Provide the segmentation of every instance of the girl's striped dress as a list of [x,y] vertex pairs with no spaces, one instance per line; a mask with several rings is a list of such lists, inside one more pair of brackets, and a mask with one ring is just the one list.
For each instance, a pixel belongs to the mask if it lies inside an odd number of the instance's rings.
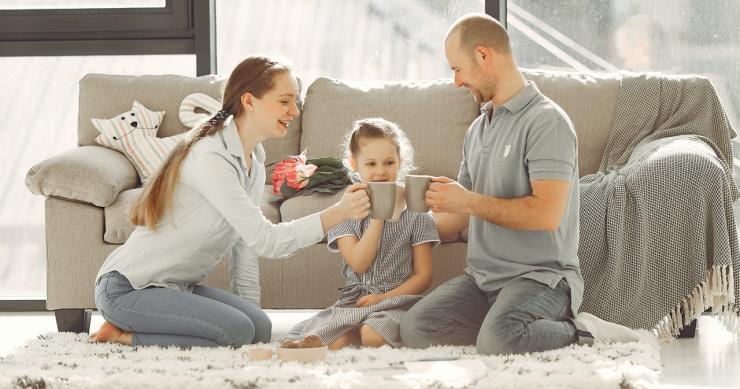
[[[313,317],[302,322],[293,327],[290,332],[290,338],[298,338],[313,334],[318,335],[323,343],[328,345],[345,333],[353,329],[358,329],[363,324],[367,324],[382,336],[390,345],[397,347],[401,345],[400,334],[400,320],[403,313],[421,299],[422,295],[405,295],[388,298],[373,306],[359,308],[355,305],[360,298],[368,294],[381,294],[396,288],[413,275],[412,246],[423,243],[431,242],[435,245],[439,243],[439,239],[435,224],[429,213],[414,213],[404,209],[397,220],[386,220],[384,225],[375,259],[368,270],[362,274],[357,274],[343,260],[341,271],[347,285],[340,289],[339,300],[333,305],[323,310]],[[338,252],[337,239],[349,235],[361,238],[370,223],[370,217],[360,220],[348,220],[330,229],[328,233],[328,247],[330,251]]]

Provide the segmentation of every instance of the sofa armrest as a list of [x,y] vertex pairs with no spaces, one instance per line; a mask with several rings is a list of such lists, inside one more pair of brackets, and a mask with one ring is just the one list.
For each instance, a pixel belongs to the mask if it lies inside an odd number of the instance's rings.
[[28,171],[25,181],[27,187],[32,193],[47,196],[52,196],[89,203],[103,208],[113,203],[121,191],[137,187],[139,183],[138,175],[134,167],[124,155],[116,151],[98,146],[82,146],[47,159],[35,165]]

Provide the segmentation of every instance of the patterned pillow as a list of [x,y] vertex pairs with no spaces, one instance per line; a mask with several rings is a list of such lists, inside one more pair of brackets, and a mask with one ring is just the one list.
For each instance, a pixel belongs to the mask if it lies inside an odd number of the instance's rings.
[[156,135],[165,113],[164,111],[155,112],[148,109],[137,101],[134,100],[132,110],[118,115],[110,119],[91,119],[94,126],[101,132],[94,140],[100,145],[114,149],[122,153],[129,159],[136,169],[142,182],[146,181],[151,175],[157,171],[172,149],[181,141],[187,137],[188,132],[165,138],[157,138]]

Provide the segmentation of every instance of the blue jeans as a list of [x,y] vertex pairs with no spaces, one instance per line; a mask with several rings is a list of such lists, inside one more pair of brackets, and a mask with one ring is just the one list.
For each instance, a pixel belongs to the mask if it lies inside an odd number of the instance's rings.
[[570,289],[564,278],[554,289],[536,281],[523,278],[514,279],[497,291],[487,292],[480,290],[472,277],[464,274],[441,285],[406,312],[401,321],[401,335],[403,343],[408,347],[421,348],[437,345],[475,345],[480,354],[519,354],[560,348],[579,341],[572,321],[573,315],[570,305]]
[[142,289],[134,289],[126,277],[114,271],[102,276],[96,285],[95,294],[96,306],[106,320],[122,329],[133,333],[132,341],[133,345],[183,346],[228,346],[237,347],[247,344],[259,342],[269,342],[271,335],[271,322],[268,316],[258,307],[240,297],[220,289],[201,285],[195,285],[192,293],[161,287],[149,287]]

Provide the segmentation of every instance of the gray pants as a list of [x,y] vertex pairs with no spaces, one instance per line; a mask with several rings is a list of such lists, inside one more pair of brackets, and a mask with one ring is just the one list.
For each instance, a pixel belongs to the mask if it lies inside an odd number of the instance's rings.
[[230,346],[237,347],[255,342],[269,342],[271,337],[271,322],[268,316],[258,307],[240,297],[220,289],[201,285],[195,285],[192,293],[159,287],[149,287],[142,289],[134,289],[126,277],[114,271],[102,276],[96,286],[95,292],[96,306],[106,320],[122,329],[133,333],[132,345],[185,346]]
[[401,323],[401,337],[404,344],[409,347],[422,348],[434,345],[475,345],[480,354],[519,354],[560,348],[578,341],[575,327],[571,321],[573,315],[570,306],[570,289],[564,278],[554,289],[534,280],[519,278],[506,283],[503,288],[493,292],[485,292],[480,290],[472,277],[465,274],[442,284],[405,313]]

